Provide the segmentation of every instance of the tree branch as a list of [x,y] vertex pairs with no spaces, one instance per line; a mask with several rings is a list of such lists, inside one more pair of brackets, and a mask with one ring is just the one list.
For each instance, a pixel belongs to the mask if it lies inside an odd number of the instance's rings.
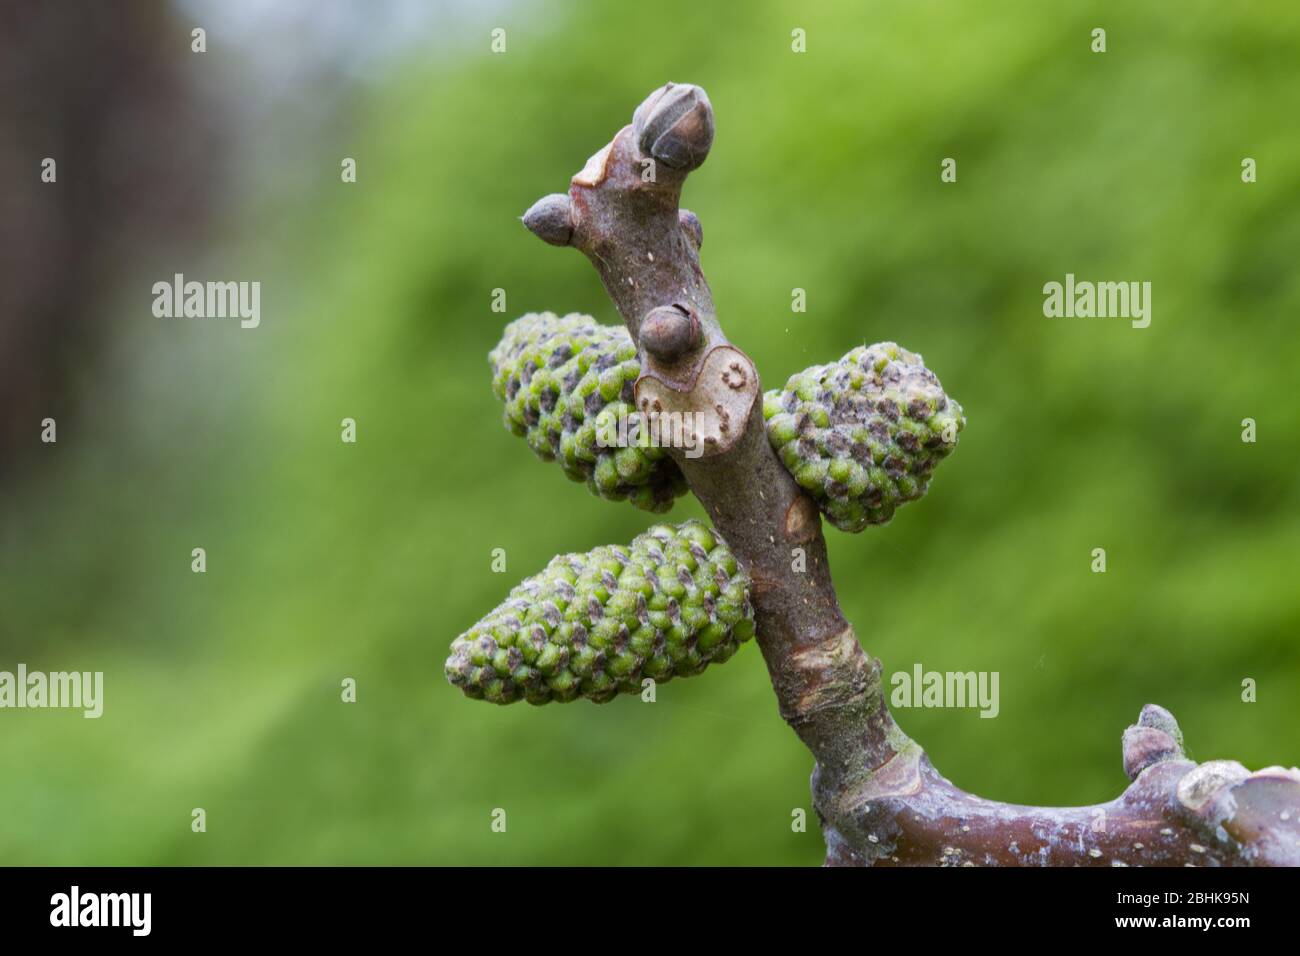
[[[1150,704],[1124,736],[1124,767],[1133,782],[1117,799],[1092,807],[1038,808],[991,802],[963,792],[939,775],[919,746],[897,728],[885,703],[879,661],[867,657],[837,603],[816,503],[795,483],[767,440],[754,364],[724,336],[698,256],[703,234],[697,217],[678,207],[684,178],[705,160],[713,139],[713,108],[699,87],[669,84],[648,96],[625,127],[573,177],[568,192],[540,199],[524,216],[524,225],[552,245],[573,245],[591,260],[638,347],[642,373],[636,384],[637,407],[650,416],[668,411],[691,412],[704,453],[672,449],[692,489],[752,579],[757,635],[783,716],[816,758],[811,788],[827,844],[829,865],[1300,865],[1300,772],[1274,767],[1252,774],[1232,760],[1196,764],[1184,757],[1177,724],[1167,711]],[[794,549],[803,549],[805,570],[795,571]]]

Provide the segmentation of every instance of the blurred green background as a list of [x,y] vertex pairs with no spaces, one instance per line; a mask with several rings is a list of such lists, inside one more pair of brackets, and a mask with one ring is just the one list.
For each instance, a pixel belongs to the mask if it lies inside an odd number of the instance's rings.
[[[1049,805],[1107,801],[1123,788],[1119,735],[1149,700],[1176,713],[1194,758],[1236,757],[1252,767],[1300,762],[1300,592],[1297,587],[1300,310],[1300,10],[1294,3],[893,3],[426,5],[400,42],[330,86],[309,71],[275,98],[249,80],[255,64],[290,57],[204,3],[136,7],[137,42],[167,49],[197,116],[214,99],[229,117],[211,141],[224,173],[193,186],[210,206],[201,223],[164,214],[113,259],[107,284],[82,310],[98,344],[77,357],[0,452],[0,668],[104,670],[105,715],[95,722],[68,711],[0,711],[0,861],[10,864],[818,864],[824,852],[818,832],[792,833],[791,810],[807,807],[811,759],[780,719],[757,646],[699,678],[661,687],[657,703],[498,708],[464,699],[441,676],[448,643],[556,553],[629,540],[653,519],[589,495],[503,429],[485,358],[506,321],[531,310],[583,311],[618,321],[587,261],[530,237],[516,220],[535,198],[559,189],[666,79],[704,85],[717,112],[717,142],[682,199],[704,222],[703,262],[726,331],[757,363],[767,388],[867,341],[894,340],[922,354],[970,418],[958,452],[939,469],[927,499],[861,536],[827,533],[844,611],[885,668],[1000,671],[1002,711],[901,710],[895,716],[953,782],[988,798]],[[172,276],[262,281],[262,324],[153,318],[150,285]],[[1153,322],[1044,318],[1041,286],[1070,272],[1082,279],[1152,281]],[[167,166],[191,135],[122,124],[102,134]],[[85,179],[72,153],[56,186],[5,184],[33,207]],[[404,23],[372,5],[351,36]],[[83,61],[68,99],[107,80]],[[45,408],[59,408],[57,445],[38,443]],[[189,53],[189,28],[207,23],[209,53]],[[958,183],[940,183],[941,158],[958,159]],[[339,182],[343,156],[358,160],[358,183]],[[489,52],[490,28],[507,29],[507,53]],[[357,419],[357,444],[340,442],[341,418]],[[75,263],[56,261],[65,284],[85,280]],[[207,574],[190,572],[193,547],[207,548]],[[1107,549],[1108,573],[1089,572],[1094,547]],[[1108,53],[1089,51],[1095,26],[1108,30]],[[1242,418],[1258,420],[1258,443],[1240,441]],[[792,288],[807,289],[807,313],[790,312]],[[357,703],[340,702],[342,678],[357,679]],[[1258,183],[1240,181],[1245,156],[1258,160]],[[506,289],[508,314],[490,311],[492,289]],[[207,833],[190,832],[193,807],[207,810]],[[807,53],[790,52],[793,28],[807,30]],[[1258,681],[1258,702],[1241,702],[1242,679]],[[490,831],[492,809],[507,810],[507,833]],[[496,547],[508,553],[507,574],[489,570]],[[703,515],[685,498],[671,518]]]

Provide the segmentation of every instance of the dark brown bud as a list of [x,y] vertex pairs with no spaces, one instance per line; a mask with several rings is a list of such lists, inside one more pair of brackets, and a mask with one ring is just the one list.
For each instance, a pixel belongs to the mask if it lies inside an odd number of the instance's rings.
[[570,244],[573,231],[570,200],[566,194],[556,193],[544,197],[533,204],[521,219],[529,230],[549,244],[559,246],[566,246]]
[[672,362],[692,351],[699,343],[701,336],[701,325],[694,313],[683,306],[675,304],[655,308],[646,314],[642,321],[639,332],[640,342],[652,356],[664,362]]
[[702,245],[702,225],[698,217],[690,210],[680,209],[679,214],[679,222],[698,250]]
[[713,141],[714,127],[712,107],[704,91],[698,85],[669,83],[647,97],[634,113],[633,128],[637,143],[642,153],[652,157],[672,169],[687,171],[696,169],[704,162]]

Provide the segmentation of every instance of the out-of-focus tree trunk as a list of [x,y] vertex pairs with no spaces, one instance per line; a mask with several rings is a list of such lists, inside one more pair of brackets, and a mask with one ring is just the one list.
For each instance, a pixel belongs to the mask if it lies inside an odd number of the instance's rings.
[[[214,117],[188,83],[184,57],[191,57],[189,26],[175,20],[168,4],[108,4],[31,0],[13,0],[0,6],[0,482],[12,474],[16,463],[40,447],[40,421],[46,417],[62,418],[88,397],[76,393],[121,316],[110,315],[104,306],[115,278],[129,273],[142,248],[187,242],[204,219],[215,187]],[[42,161],[55,159],[57,181],[42,183]],[[141,295],[141,315],[148,315],[147,283]]]

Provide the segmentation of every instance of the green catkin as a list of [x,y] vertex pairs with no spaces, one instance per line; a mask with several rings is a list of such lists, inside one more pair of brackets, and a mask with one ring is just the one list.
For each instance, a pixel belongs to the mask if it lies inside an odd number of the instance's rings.
[[924,366],[921,357],[890,342],[856,348],[836,362],[810,368],[791,377],[784,388],[765,393],[764,410],[770,442],[799,485],[810,493],[827,519],[840,530],[852,532],[889,521],[899,505],[924,496],[935,465],[951,452],[966,422],[960,405],[946,396],[936,376]]
[[679,467],[663,448],[652,446],[644,429],[632,447],[602,447],[601,435],[615,432],[620,419],[630,421],[634,408],[633,386],[640,372],[635,346],[625,328],[601,325],[587,315],[534,313],[523,316],[506,327],[502,340],[488,356],[494,370],[493,391],[505,404],[504,423],[514,434],[524,437],[540,459],[558,461],[568,478],[585,483],[594,495],[611,500],[628,500],[637,507],[652,512],[665,512],[688,487]]
[[535,704],[584,698],[604,703],[620,693],[640,693],[646,677],[659,683],[700,673],[710,664],[727,660],[754,632],[749,580],[719,535],[694,519],[679,525],[657,524],[634,539],[629,547],[603,546],[583,554],[557,555],[541,573],[520,583],[502,604],[454,641],[445,668],[447,679],[469,697],[504,704],[522,700]]

